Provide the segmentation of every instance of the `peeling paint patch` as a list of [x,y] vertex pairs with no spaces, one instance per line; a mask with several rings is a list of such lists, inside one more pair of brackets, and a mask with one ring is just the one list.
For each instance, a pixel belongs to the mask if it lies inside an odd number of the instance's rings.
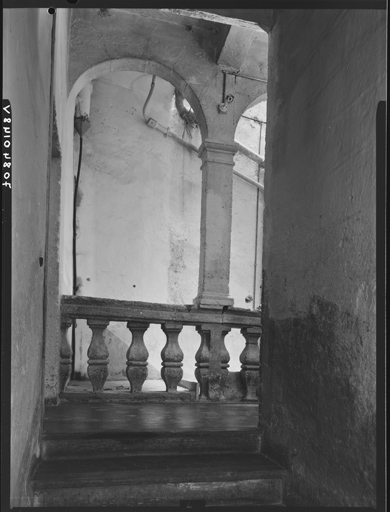
[[170,251],[170,264],[168,270],[168,287],[169,299],[176,304],[183,304],[182,293],[182,289],[185,285],[183,273],[185,271],[186,267],[184,256],[185,250],[185,245],[187,241],[183,234],[174,232],[172,228],[170,231],[169,243]]

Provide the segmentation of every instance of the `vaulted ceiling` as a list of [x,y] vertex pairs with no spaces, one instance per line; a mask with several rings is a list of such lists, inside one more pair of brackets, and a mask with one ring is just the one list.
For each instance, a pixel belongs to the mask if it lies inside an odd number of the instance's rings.
[[[80,77],[91,70],[99,68],[99,73],[125,69],[157,75],[172,83],[184,96],[194,109],[202,127],[202,115],[208,117],[203,124],[204,134],[208,133],[228,140],[242,114],[251,103],[266,93],[268,58],[268,35],[257,23],[205,12],[190,10],[164,9],[112,9],[72,9],[69,63],[69,91]],[[229,106],[227,115],[220,117],[219,106],[229,94],[235,101]],[[97,78],[96,74],[89,79]]]

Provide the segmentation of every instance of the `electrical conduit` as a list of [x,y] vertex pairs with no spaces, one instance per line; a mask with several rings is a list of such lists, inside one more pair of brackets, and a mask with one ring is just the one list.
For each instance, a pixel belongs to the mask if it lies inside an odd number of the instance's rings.
[[[174,139],[183,146],[197,153],[199,148],[181,138],[159,123],[155,119],[146,117],[146,109],[152,95],[155,85],[155,75],[153,75],[150,91],[143,107],[142,113],[147,123],[151,128],[156,129],[165,135]],[[255,153],[247,147],[236,141],[235,141],[240,152],[252,160],[256,162],[262,167],[264,164],[264,159],[260,155]],[[257,187],[259,190],[263,191],[264,189],[263,185],[249,177],[234,169],[233,170],[234,174],[252,185]]]

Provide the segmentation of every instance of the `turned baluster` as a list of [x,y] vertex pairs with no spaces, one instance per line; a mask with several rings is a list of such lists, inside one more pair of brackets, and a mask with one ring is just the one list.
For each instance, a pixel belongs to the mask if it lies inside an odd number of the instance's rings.
[[147,377],[148,373],[147,367],[148,363],[147,361],[149,354],[144,342],[144,334],[150,324],[143,322],[128,322],[127,325],[132,334],[132,341],[130,346],[126,353],[127,361],[126,375],[130,383],[130,392],[141,392],[143,384]]
[[245,400],[257,400],[260,381],[260,376],[259,372],[260,364],[260,354],[258,342],[261,334],[261,327],[241,328],[241,332],[246,341],[245,347],[240,356],[241,368],[241,376],[245,386],[246,391]]
[[230,355],[225,345],[225,336],[230,332],[230,328],[225,328],[222,332],[221,345],[221,390],[222,392],[221,399],[225,399],[223,395],[225,389],[228,384],[229,377],[229,373],[228,369],[230,365],[228,364],[230,360]]
[[88,375],[93,387],[93,392],[98,392],[103,391],[103,388],[108,375],[109,353],[105,343],[103,332],[109,324],[109,320],[101,319],[90,319],[86,321],[92,332],[92,339],[87,352],[88,360]]
[[180,324],[170,323],[166,323],[161,326],[164,333],[166,334],[167,340],[166,344],[161,352],[162,363],[161,376],[166,385],[166,392],[176,393],[178,384],[182,378],[183,374],[182,366],[183,354],[178,342],[178,338],[183,326]]
[[[198,332],[201,334],[202,340],[200,348],[196,354],[197,366],[199,370],[195,374],[200,385],[202,394],[202,385],[207,392],[207,396],[210,400],[217,401],[221,399],[221,386],[225,384],[227,375],[225,369],[227,372],[227,366],[226,354],[227,350],[224,346],[224,338],[231,328],[216,324],[203,324],[197,327]],[[225,376],[222,380],[222,372],[225,372]],[[222,364],[222,358],[225,360]],[[200,356],[197,358],[198,352]],[[203,357],[204,361],[200,361]],[[199,379],[202,378],[204,382]],[[224,369],[222,369],[223,363]]]
[[60,357],[59,380],[60,392],[64,392],[70,380],[72,368],[72,356],[73,354],[71,344],[69,340],[68,331],[69,327],[73,324],[74,320],[67,318],[63,318],[61,322],[61,329],[60,352]]
[[196,365],[195,376],[199,384],[199,401],[203,401],[208,400],[209,396],[208,383],[209,385],[209,365],[210,361],[209,340],[207,333],[203,332],[200,326],[197,326],[196,329],[201,337],[201,343],[199,348],[195,355]]

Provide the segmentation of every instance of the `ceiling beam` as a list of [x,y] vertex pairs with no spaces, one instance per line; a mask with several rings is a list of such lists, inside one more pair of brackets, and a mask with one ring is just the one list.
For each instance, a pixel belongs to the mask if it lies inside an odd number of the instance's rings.
[[247,55],[255,37],[255,32],[252,30],[244,30],[236,25],[232,25],[229,30],[225,38],[218,56],[217,57],[217,64],[221,65],[233,71],[239,71]]
[[[234,26],[255,31],[260,31],[264,30],[259,25],[256,19],[252,21],[246,13],[245,18],[235,17],[235,13],[240,14],[245,13],[246,9],[217,9],[213,10],[207,9],[203,10],[189,9],[159,9],[163,12],[169,12],[173,14],[200,19],[206,20],[211,22]],[[261,10],[249,10],[249,12],[256,12],[261,12]]]
[[272,28],[274,24],[274,9],[202,9],[203,14],[213,14],[219,17],[219,21],[215,19],[216,22],[223,23],[227,23],[232,25],[241,26],[244,28],[250,28],[254,25],[259,28],[268,33]]

